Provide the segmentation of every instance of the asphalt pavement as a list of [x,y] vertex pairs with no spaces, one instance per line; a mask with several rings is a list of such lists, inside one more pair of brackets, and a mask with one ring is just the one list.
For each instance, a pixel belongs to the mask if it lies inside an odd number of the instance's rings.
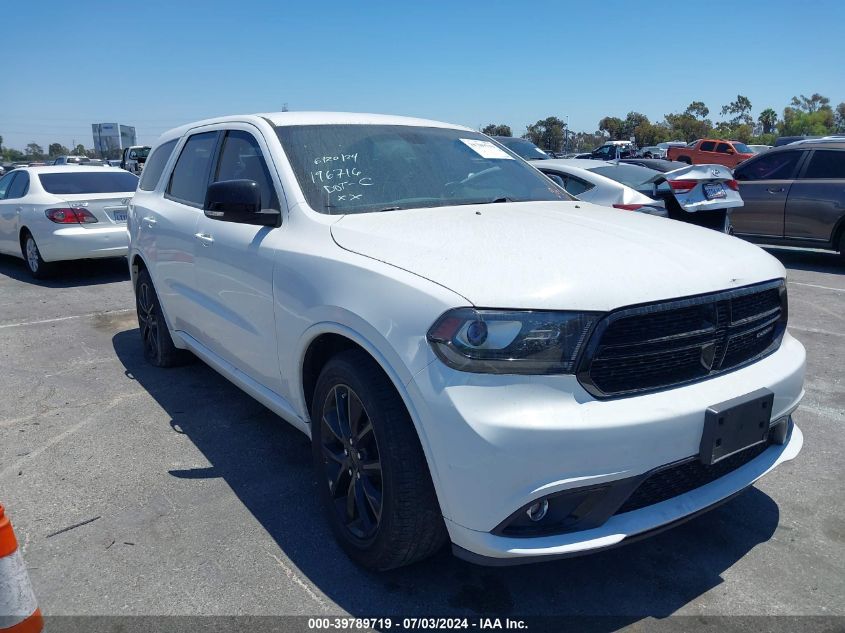
[[771,249],[789,269],[790,330],[808,350],[806,397],[795,418],[806,436],[803,453],[724,506],[653,538],[592,556],[512,568],[482,568],[453,558],[448,550],[412,567],[381,574],[363,571],[348,560],[335,543],[318,506],[307,439],[200,362],[167,371],[148,366],[143,359],[125,260],[67,263],[56,280],[32,281],[20,260],[0,255],[0,498],[10,515],[42,610],[49,615],[215,614],[384,615],[615,615],[619,625],[642,625],[645,618],[671,615],[845,615],[845,287],[845,268],[834,254]]

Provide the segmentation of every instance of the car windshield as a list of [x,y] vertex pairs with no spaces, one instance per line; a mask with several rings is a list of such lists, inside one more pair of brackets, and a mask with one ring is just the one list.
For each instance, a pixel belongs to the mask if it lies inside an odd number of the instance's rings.
[[41,184],[48,193],[61,195],[130,192],[134,192],[137,186],[138,180],[137,176],[126,171],[116,172],[94,170],[90,172],[85,171],[80,167],[80,171],[73,173],[46,173],[38,175]]
[[496,140],[521,157],[527,160],[541,160],[550,159],[549,155],[530,141],[526,139],[509,137],[495,137]]
[[740,153],[754,153],[748,146],[743,143],[737,142],[733,142],[733,145],[736,151]]
[[455,129],[394,125],[339,124],[279,126],[276,131],[309,206],[320,213],[333,214],[360,213],[430,207],[501,202],[574,200],[564,190],[524,162],[478,133]]
[[590,170],[635,189],[639,189],[656,175],[661,172],[637,165],[627,164],[621,164],[617,165],[602,165],[592,168]]

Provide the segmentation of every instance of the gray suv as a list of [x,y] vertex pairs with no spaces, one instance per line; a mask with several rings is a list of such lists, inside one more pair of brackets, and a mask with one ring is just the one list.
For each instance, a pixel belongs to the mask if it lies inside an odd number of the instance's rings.
[[735,234],[754,242],[836,250],[845,258],[845,139],[841,142],[807,142],[775,148],[743,162],[734,171],[745,206],[733,210],[731,218]]

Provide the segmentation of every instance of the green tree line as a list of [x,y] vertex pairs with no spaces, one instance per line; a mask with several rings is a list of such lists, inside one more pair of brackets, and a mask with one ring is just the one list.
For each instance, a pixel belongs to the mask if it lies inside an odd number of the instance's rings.
[[[557,151],[567,148],[573,152],[589,151],[606,140],[626,140],[634,137],[638,145],[642,147],[668,141],[692,141],[704,137],[733,139],[748,143],[772,145],[778,136],[821,136],[837,133],[845,133],[845,101],[833,108],[828,97],[815,93],[808,97],[804,95],[793,97],[780,116],[772,107],[765,107],[754,119],[752,102],[745,95],[737,95],[736,100],[722,106],[719,111],[722,119],[714,122],[710,117],[710,110],[703,101],[693,101],[684,111],[666,114],[661,121],[653,122],[644,114],[632,110],[623,118],[612,116],[601,117],[596,132],[574,132],[566,130],[566,124],[559,117],[551,116],[528,125],[522,137],[530,140],[542,148]],[[499,124],[491,124],[481,129],[485,134],[511,136],[510,126]]]

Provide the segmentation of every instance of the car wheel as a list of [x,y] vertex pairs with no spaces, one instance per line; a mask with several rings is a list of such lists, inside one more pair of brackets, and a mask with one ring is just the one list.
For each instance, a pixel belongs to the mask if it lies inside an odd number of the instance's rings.
[[34,238],[29,231],[23,234],[22,245],[22,252],[27,268],[34,279],[44,279],[50,277],[54,271],[54,267],[43,260]]
[[150,276],[147,270],[140,270],[136,285],[136,308],[145,359],[153,365],[159,367],[169,367],[181,365],[192,359],[190,352],[176,348],[173,342],[163,315],[159,301]]
[[405,406],[389,379],[370,356],[359,350],[350,350],[337,355],[326,364],[317,381],[312,406],[312,449],[319,491],[332,529],[341,546],[353,560],[370,569],[385,570],[405,565],[433,554],[446,540],[446,532],[426,461],[415,429]]
[[682,162],[687,164],[691,166],[692,162],[690,158],[685,156],[681,156],[676,159],[678,162]]

